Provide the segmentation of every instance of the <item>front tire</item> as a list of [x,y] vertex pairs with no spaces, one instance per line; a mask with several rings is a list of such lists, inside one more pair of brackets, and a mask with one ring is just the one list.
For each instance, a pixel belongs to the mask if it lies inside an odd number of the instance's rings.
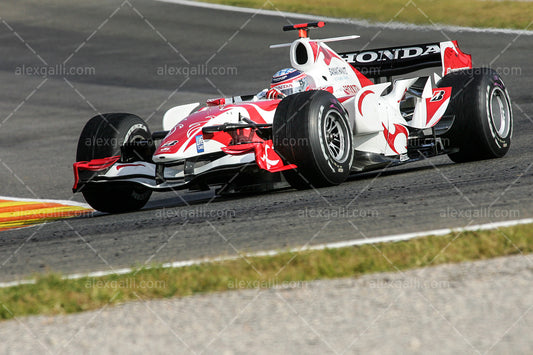
[[463,70],[451,73],[442,78],[436,86],[441,87],[452,87],[451,99],[445,115],[454,115],[455,119],[451,128],[442,137],[449,141],[449,147],[458,148],[457,152],[448,155],[455,162],[463,162],[503,157],[510,148],[513,126],[513,119],[511,101],[507,90],[501,78],[496,71],[489,68],[477,68],[468,70]]
[[333,95],[325,91],[309,91],[285,97],[277,107],[273,123],[273,130],[274,148],[287,164],[296,164],[298,169],[285,171],[284,176],[291,186],[298,189],[305,189],[337,185],[345,181],[349,174],[353,158],[352,134],[347,115],[343,107]]
[[[76,161],[87,161],[120,155],[122,146],[127,143],[131,143],[140,140],[151,140],[151,133],[144,120],[135,115],[124,113],[109,113],[99,115],[90,119],[85,126],[78,141]],[[148,202],[152,191],[141,185],[134,183],[111,182],[107,183],[88,183],[80,190],[88,204],[95,209],[103,212],[118,213],[139,210]]]

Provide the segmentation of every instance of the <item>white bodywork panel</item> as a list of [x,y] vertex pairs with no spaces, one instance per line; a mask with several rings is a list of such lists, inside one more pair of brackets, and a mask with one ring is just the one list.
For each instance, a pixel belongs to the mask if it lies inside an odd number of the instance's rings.
[[187,104],[174,107],[170,109],[164,114],[163,119],[162,126],[163,124],[163,130],[168,131],[172,129],[175,126],[181,121],[190,115],[194,109],[198,107],[201,103],[190,103],[192,104]]

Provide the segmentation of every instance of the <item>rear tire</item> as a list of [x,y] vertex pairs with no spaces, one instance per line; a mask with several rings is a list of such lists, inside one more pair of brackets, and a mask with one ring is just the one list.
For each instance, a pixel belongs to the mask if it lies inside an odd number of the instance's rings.
[[458,152],[448,154],[453,162],[463,162],[502,157],[506,154],[510,147],[513,128],[513,120],[511,100],[504,84],[497,72],[489,68],[477,68],[475,69],[463,70],[451,73],[442,78],[436,86],[441,87],[452,87],[451,99],[445,115],[454,115],[455,119],[452,126],[442,137],[448,141],[449,148],[459,148]]
[[[135,115],[124,113],[109,113],[96,116],[90,119],[85,126],[78,141],[76,161],[87,161],[120,155],[122,145],[140,140],[151,140],[151,133],[144,120]],[[142,208],[151,197],[151,190],[141,185],[134,183],[111,182],[107,183],[89,183],[82,187],[81,191],[86,201],[95,209],[103,212],[116,213],[133,211]]]
[[297,189],[305,189],[337,185],[345,181],[349,174],[353,158],[352,134],[346,112],[343,107],[333,95],[325,91],[309,91],[285,97],[277,107],[273,123],[273,132],[274,148],[286,164],[296,164],[298,169],[285,171],[284,176],[291,186]]

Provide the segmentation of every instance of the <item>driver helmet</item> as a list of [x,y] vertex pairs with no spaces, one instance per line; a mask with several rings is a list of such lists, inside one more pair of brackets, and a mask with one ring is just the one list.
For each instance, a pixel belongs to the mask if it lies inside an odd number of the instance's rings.
[[274,89],[282,94],[286,96],[301,92],[306,91],[310,89],[309,81],[306,74],[296,69],[292,68],[287,68],[278,71],[273,75],[270,88],[271,90]]

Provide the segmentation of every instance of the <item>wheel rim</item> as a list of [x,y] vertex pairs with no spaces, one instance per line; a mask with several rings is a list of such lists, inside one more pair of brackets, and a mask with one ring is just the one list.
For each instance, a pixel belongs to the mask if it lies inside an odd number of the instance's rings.
[[140,131],[142,132],[136,132],[136,133],[131,135],[125,143],[134,143],[145,140],[146,139],[146,134],[141,134],[144,132]]
[[494,129],[495,134],[502,138],[506,138],[509,134],[511,127],[511,110],[509,106],[509,102],[505,93],[502,89],[496,88],[491,92],[490,105],[490,115],[491,123]]
[[337,111],[331,111],[325,116],[324,125],[324,134],[326,147],[331,158],[339,163],[343,163],[347,159],[348,155],[347,149],[348,145],[348,136],[346,131],[346,127],[342,118]]

